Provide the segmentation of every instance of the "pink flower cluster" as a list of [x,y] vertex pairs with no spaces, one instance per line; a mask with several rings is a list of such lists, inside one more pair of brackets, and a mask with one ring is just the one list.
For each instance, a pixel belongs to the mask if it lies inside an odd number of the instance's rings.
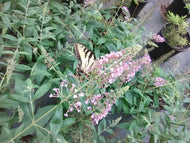
[[116,102],[117,98],[115,95],[114,91],[109,92],[111,93],[106,92],[99,94],[93,95],[86,97],[84,92],[82,91],[79,92],[76,85],[67,80],[66,76],[60,85],[60,88],[54,88],[53,90],[55,93],[50,94],[49,97],[66,97],[65,92],[64,94],[63,88],[65,88],[68,92],[69,95],[72,95],[69,102],[69,107],[67,111],[64,115],[66,117],[70,116],[69,115],[69,113],[71,113],[75,111],[78,113],[81,113],[83,108],[82,105],[80,97],[84,97],[84,95],[86,99],[85,103],[88,111],[92,111],[92,113],[90,117],[92,121],[93,124],[98,124],[99,120],[100,120],[107,115],[110,110],[111,112],[111,109],[112,105]]
[[131,20],[130,19],[129,16],[130,18],[130,13],[127,7],[123,6],[122,9],[123,11],[122,12],[125,17],[124,17],[127,22]]
[[[94,124],[98,124],[98,122],[102,119],[106,117],[109,112],[110,110],[111,112],[112,105],[115,104],[115,103],[117,99],[117,98],[114,93],[112,90],[111,93],[104,92],[103,95],[104,93],[104,98],[105,98],[103,102],[102,102],[98,99],[96,99],[96,109],[101,111],[97,112],[96,111],[92,113],[91,118]],[[102,100],[102,97],[101,98]],[[92,101],[91,102],[92,104]]]
[[[143,66],[143,65],[150,64],[151,61],[149,55],[145,55],[145,56],[139,59],[135,60],[133,60],[131,55],[125,51],[127,50],[126,49],[116,52],[112,52],[109,54],[107,54],[96,61],[93,67],[90,72],[95,75],[99,75],[100,82],[99,85],[101,88],[102,86],[106,87],[113,83],[118,79],[119,79],[124,82],[128,82],[135,76],[136,72],[140,70]],[[134,50],[133,52],[134,56],[136,54]],[[112,65],[111,66],[111,67],[108,66]],[[132,48],[131,50],[133,50]]]
[[160,87],[168,83],[167,82],[165,79],[164,79],[160,77],[156,77],[154,85],[157,87]]
[[[91,96],[86,99],[85,104],[87,105],[87,109],[88,111],[92,111],[92,113],[90,117],[93,123],[94,124],[98,124],[99,120],[100,120],[104,117],[106,117],[106,116],[111,109],[112,105],[116,102],[116,98],[115,96],[110,94],[111,93],[104,92],[102,96],[101,94],[93,95]],[[76,110],[79,114],[80,113],[82,109],[82,105],[80,100],[78,96],[76,101],[75,99],[75,102],[69,106],[69,108],[65,114],[63,115],[67,117],[69,116],[68,114]],[[100,111],[95,111],[98,110]]]
[[[62,82],[61,81],[60,88],[53,88],[53,91],[56,93],[52,93],[48,96],[51,98],[52,97],[58,97],[63,95],[62,88],[64,87],[68,90],[69,89],[69,92],[73,92],[73,91],[76,86],[75,84],[71,83],[68,82],[66,78],[67,78],[67,74],[65,78]],[[71,87],[68,88],[69,85]],[[74,75],[69,75],[72,76]]]
[[91,4],[97,0],[84,0],[85,6],[84,4],[85,7]]
[[166,41],[165,40],[165,39],[159,35],[154,34],[153,37],[153,41],[158,43]]

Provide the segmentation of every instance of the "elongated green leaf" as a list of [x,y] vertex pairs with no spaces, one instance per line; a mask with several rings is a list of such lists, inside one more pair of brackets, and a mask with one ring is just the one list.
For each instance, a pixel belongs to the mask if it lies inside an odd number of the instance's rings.
[[95,56],[97,59],[100,55],[100,49],[96,47],[95,50]]
[[105,43],[106,48],[111,52],[111,51],[115,51],[116,52],[117,51],[117,47],[112,43]]
[[26,89],[24,87],[26,86],[24,80],[23,82],[20,78],[16,77],[15,80],[15,89],[18,94],[23,95],[23,91]]
[[8,34],[5,34],[1,36],[3,37],[3,38],[14,41],[18,41],[18,39],[17,38],[13,36]]
[[131,91],[127,91],[125,94],[125,99],[128,103],[133,104],[133,97],[134,99],[133,92]]
[[8,17],[8,15],[2,15],[1,17],[3,22],[6,27],[11,28],[11,23]]
[[15,133],[15,135],[19,134],[25,127],[25,123],[22,123],[17,129]]
[[15,53],[12,51],[5,51],[1,52],[1,55],[5,55],[8,54],[13,55]]
[[50,137],[49,133],[48,135],[43,137],[43,139],[39,142],[42,143],[51,143]]
[[105,131],[111,134],[114,134],[114,131],[111,129],[108,129]]
[[5,108],[9,109],[14,108],[14,109],[18,107],[18,102],[8,98],[8,96],[6,95],[2,96],[1,94],[0,99],[0,108]]
[[11,99],[12,99],[23,102],[29,102],[29,99],[25,97],[23,95],[13,94],[12,94],[10,95]]
[[104,120],[106,119],[104,119],[99,123],[98,128],[98,132],[99,136],[102,130],[103,130],[106,125],[106,122]]
[[106,42],[106,39],[104,38],[100,38],[97,43],[97,45],[98,45],[102,44]]
[[54,115],[51,120],[50,123],[50,129],[53,134],[57,136],[62,126],[63,120],[63,109],[62,105],[58,105]]
[[7,1],[9,2],[6,2],[2,5],[4,6],[0,6],[2,7],[2,12],[5,12],[9,10],[10,9],[11,1]]
[[32,60],[32,49],[29,45],[25,45],[24,47],[24,51],[29,54],[26,56],[26,57],[29,62],[33,61]]
[[144,102],[140,102],[139,109],[139,110],[141,113],[144,109]]
[[[38,110],[36,114],[35,115],[35,119],[37,119],[41,118],[37,123],[38,125],[43,126],[49,121],[52,116],[54,112],[53,113],[54,110],[50,112],[50,110],[56,105],[50,105],[43,107],[39,109]],[[45,116],[43,115],[46,113],[48,112],[49,113]],[[44,116],[43,118],[40,117]]]
[[76,122],[75,118],[66,118],[65,120],[64,118],[62,125],[63,129],[66,128],[70,127],[72,125]]
[[41,97],[50,89],[51,85],[50,83],[45,83],[47,84],[44,84],[41,86],[39,88],[36,92],[34,96],[33,97],[34,101],[35,100]]
[[186,103],[190,103],[190,98],[185,98],[183,102]]
[[35,72],[34,70],[33,75],[38,75],[51,76],[51,75],[48,71],[44,71],[39,69],[35,69]]
[[17,66],[16,64],[16,69],[19,70],[25,70],[23,71],[31,70],[31,67],[28,66],[23,64],[18,64]]
[[45,136],[49,134],[47,132],[43,132],[45,131],[38,127],[35,127],[36,132],[38,140],[40,140],[40,141],[44,139],[44,137],[47,137]]
[[99,137],[99,142],[102,143],[106,143],[106,142],[105,138],[101,135]]
[[12,117],[8,116],[6,113],[0,112],[0,118],[1,116],[0,120],[0,124],[4,123],[5,122],[10,121]]

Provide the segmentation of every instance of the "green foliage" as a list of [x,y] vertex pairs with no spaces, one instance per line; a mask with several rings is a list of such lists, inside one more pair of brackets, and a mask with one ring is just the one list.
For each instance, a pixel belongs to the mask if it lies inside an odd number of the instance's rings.
[[167,15],[167,19],[170,23],[164,27],[164,29],[163,33],[165,38],[169,43],[172,47],[180,49],[181,48],[183,47],[181,46],[185,46],[189,44],[189,42],[187,38],[184,36],[188,33],[187,32],[186,28],[190,26],[189,25],[185,20],[186,16],[182,16],[176,15],[171,12],[170,11]]

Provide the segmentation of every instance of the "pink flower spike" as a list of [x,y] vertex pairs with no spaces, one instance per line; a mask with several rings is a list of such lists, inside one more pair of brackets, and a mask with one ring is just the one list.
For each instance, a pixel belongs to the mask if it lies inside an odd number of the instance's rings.
[[168,82],[166,80],[160,77],[156,77],[154,85],[157,87],[160,87],[166,84]]
[[123,11],[122,12],[125,16],[128,12],[129,14],[129,11],[127,7],[123,6],[122,9]]
[[91,110],[92,108],[93,107],[89,106],[88,105],[87,110]]
[[80,97],[83,97],[84,95],[83,91],[82,93],[79,94]]
[[153,37],[153,41],[156,42],[160,43],[165,41],[165,39],[159,35],[154,34]]
[[67,117],[68,117],[68,113],[65,113],[64,116]]
[[50,94],[49,96],[50,98],[53,97],[53,94]]
[[75,109],[73,107],[70,107],[69,111],[71,112]]
[[82,105],[80,101],[76,101],[78,102],[76,103],[80,108],[81,106]]
[[89,103],[88,98],[85,102],[85,104],[88,104]]
[[74,95],[73,97],[74,99],[77,98],[77,95]]

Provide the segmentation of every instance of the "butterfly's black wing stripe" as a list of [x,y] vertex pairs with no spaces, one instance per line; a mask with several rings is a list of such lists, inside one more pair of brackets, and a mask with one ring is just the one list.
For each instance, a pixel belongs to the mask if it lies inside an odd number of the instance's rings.
[[88,55],[89,54],[90,54],[89,57],[88,62],[89,62],[92,57],[95,59],[95,57],[93,53],[89,50],[87,49],[85,53],[85,57],[89,56]]

